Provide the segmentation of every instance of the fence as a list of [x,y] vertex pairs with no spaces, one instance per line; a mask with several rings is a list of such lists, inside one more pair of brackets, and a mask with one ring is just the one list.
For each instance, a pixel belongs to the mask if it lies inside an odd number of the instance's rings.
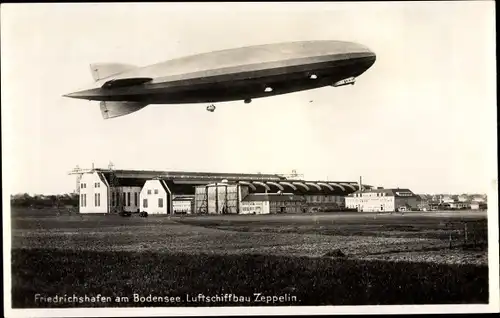
[[454,222],[448,222],[446,226],[448,233],[449,248],[451,249],[455,247],[474,248],[474,249],[487,247],[488,233],[486,220],[466,220],[468,221]]

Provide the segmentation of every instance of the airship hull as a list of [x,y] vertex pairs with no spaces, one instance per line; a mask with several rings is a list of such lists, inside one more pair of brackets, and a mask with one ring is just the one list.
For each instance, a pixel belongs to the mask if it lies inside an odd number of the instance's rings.
[[180,58],[141,68],[133,68],[115,75],[97,79],[92,88],[65,95],[69,97],[108,102],[122,101],[155,104],[211,103],[238,100],[248,100],[312,89],[332,85],[344,79],[359,76],[372,66],[376,59],[375,54],[365,47],[356,43],[335,41],[310,41],[306,42],[293,42],[246,47],[206,53]]
[[[264,97],[318,88],[331,85],[346,78],[359,76],[374,63],[374,57],[360,57],[341,60],[335,60],[318,63],[306,63],[299,65],[274,68],[264,68],[246,71],[242,68],[241,72],[213,75],[209,73],[205,76],[132,86],[112,89],[98,88],[79,92],[80,98],[101,101],[140,101],[152,104],[173,104],[188,103],[217,102]],[[272,87],[272,92],[266,92],[265,87]],[[312,74],[316,75],[316,79],[309,78]]]

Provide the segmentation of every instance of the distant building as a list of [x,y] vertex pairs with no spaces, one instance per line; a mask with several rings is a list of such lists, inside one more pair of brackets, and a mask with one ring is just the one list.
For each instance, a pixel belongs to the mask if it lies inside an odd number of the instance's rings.
[[470,199],[468,195],[464,194],[463,194],[459,196],[458,197],[458,201],[461,202],[470,202]]
[[472,203],[471,201],[470,208],[473,210],[486,210],[487,208],[487,204],[485,202],[481,202],[473,201]]
[[372,189],[361,192],[358,191],[347,196],[345,200],[346,207],[350,209],[355,209],[360,212],[375,212],[400,211],[417,210],[420,200],[418,196],[408,189],[401,189]]
[[466,202],[457,201],[449,203],[449,208],[452,209],[469,209],[470,207],[470,202]]
[[486,198],[483,196],[475,196],[472,198],[472,202],[484,203],[486,202]]
[[441,201],[443,203],[451,203],[455,202],[455,198],[454,198],[451,196],[444,196]]

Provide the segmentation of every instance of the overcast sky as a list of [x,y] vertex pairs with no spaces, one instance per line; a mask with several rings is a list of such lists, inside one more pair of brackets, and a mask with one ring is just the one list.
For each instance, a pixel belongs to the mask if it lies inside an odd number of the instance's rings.
[[[361,174],[365,183],[388,187],[407,187],[418,193],[437,193],[488,192],[495,178],[496,142],[495,45],[494,2],[423,3],[411,3],[227,4],[45,4],[1,5],[2,124],[4,180],[11,192],[50,193],[71,192],[75,185],[75,177],[66,175],[75,165],[106,167],[111,160],[117,169],[183,170],[188,171],[288,173],[294,168],[308,179],[357,180]],[[93,83],[88,64],[96,62],[120,62],[138,65],[146,65],[185,55],[241,46],[299,40],[345,40],[365,44],[377,54],[377,61],[353,86],[321,89],[255,100],[250,105],[239,101],[218,104],[215,113],[206,112],[204,104],[176,105],[151,105],[134,114],[109,120],[102,120],[98,103],[61,97]]]

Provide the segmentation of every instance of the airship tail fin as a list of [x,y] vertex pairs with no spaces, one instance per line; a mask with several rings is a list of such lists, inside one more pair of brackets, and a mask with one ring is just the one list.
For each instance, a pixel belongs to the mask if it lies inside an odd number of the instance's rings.
[[110,101],[112,102],[105,101],[101,101],[100,104],[100,108],[103,119],[108,119],[123,116],[137,111],[147,106],[147,103],[135,102],[129,102],[125,101],[121,102]]
[[136,68],[136,66],[127,64],[115,63],[95,63],[90,65],[90,67],[93,79],[96,81],[127,71]]

